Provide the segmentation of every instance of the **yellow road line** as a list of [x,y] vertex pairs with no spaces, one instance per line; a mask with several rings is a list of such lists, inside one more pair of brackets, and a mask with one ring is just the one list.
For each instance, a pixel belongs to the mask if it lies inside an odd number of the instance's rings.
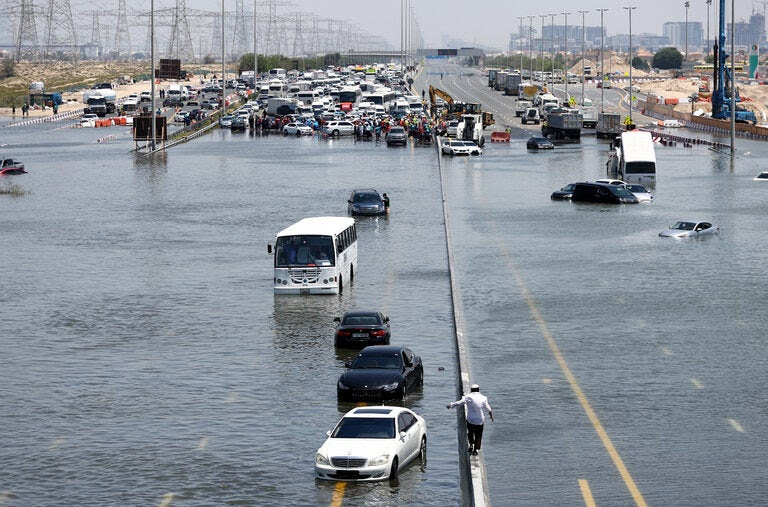
[[746,431],[744,429],[736,420],[732,419],[728,419],[729,424],[731,425],[734,430],[738,432],[743,433]]
[[569,383],[580,404],[587,415],[613,462],[623,479],[625,484],[637,505],[643,507],[647,505],[643,497],[597,416],[570,369],[558,346],[539,311],[520,274],[509,256],[507,256],[511,272],[515,278],[530,311],[537,323],[556,360]]
[[196,448],[196,450],[203,450],[207,447],[209,439],[208,437],[202,437],[198,444]]
[[579,484],[586,507],[595,507],[596,505],[593,498],[587,479],[579,479]]
[[346,482],[341,481],[336,483],[333,497],[331,501],[331,507],[340,507],[343,501],[344,493],[346,486]]
[[0,491],[0,505],[2,505],[10,496],[10,491]]
[[691,382],[696,388],[700,389],[704,388],[703,387],[701,383],[698,379],[694,378],[691,378]]
[[163,498],[162,502],[159,505],[159,507],[169,507],[175,495],[174,493],[166,493]]

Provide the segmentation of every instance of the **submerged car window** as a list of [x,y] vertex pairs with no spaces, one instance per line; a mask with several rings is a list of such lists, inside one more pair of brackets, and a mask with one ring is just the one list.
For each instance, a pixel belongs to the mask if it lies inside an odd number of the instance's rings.
[[358,316],[348,316],[344,318],[342,324],[345,325],[377,325],[381,324],[380,319],[376,315],[368,316]]
[[379,202],[381,201],[380,197],[376,194],[356,194],[353,199],[353,202],[359,203],[364,202]]
[[674,229],[683,230],[693,230],[695,226],[695,224],[694,223],[682,222],[677,222],[679,223],[675,224]]
[[625,186],[621,185],[619,186],[614,186],[614,194],[621,197],[632,197],[632,194]]
[[395,435],[394,418],[345,418],[337,425],[330,438],[394,438]]
[[351,369],[402,369],[402,363],[398,355],[394,355],[380,356],[369,356],[359,355],[353,360],[350,366]]

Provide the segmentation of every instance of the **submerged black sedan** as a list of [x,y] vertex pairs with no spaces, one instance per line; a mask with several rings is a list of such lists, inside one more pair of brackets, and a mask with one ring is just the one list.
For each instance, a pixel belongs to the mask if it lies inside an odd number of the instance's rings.
[[388,345],[390,342],[390,332],[389,317],[384,316],[381,312],[375,311],[352,311],[345,313],[343,317],[337,317],[333,320],[338,323],[335,332],[334,342],[337,347],[356,347],[360,348],[369,345]]
[[405,399],[407,393],[423,383],[423,365],[420,356],[414,354],[410,349],[401,346],[373,345],[364,348],[347,367],[347,371],[340,376],[337,385],[337,396],[339,401],[350,400],[368,400]]

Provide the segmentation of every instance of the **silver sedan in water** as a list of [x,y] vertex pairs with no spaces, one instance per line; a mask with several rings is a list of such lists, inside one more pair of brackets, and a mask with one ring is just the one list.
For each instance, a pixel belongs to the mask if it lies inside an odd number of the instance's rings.
[[660,237],[686,238],[707,236],[710,235],[718,234],[720,230],[718,226],[708,222],[688,222],[680,221],[669,228],[659,233]]

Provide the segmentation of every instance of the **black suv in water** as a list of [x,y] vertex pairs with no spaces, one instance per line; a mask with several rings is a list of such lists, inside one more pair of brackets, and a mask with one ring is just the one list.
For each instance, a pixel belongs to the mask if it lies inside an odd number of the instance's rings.
[[352,191],[348,200],[348,213],[351,215],[384,215],[386,211],[383,200],[379,193],[375,189],[369,188],[367,189],[356,189]]
[[575,184],[571,198],[572,202],[589,202],[615,204],[639,203],[637,197],[633,194],[623,185],[613,185],[605,183],[589,182],[580,182]]

